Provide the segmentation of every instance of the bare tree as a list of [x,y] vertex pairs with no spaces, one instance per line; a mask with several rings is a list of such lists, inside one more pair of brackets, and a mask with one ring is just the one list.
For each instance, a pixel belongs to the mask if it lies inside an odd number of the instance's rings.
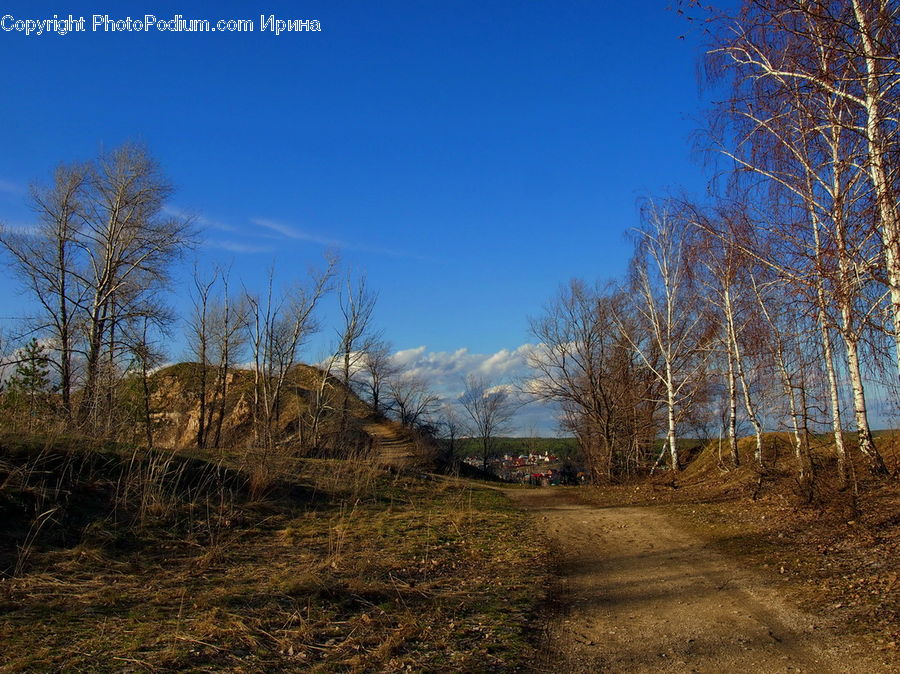
[[234,364],[240,360],[247,344],[247,332],[249,307],[245,296],[232,296],[229,289],[230,283],[228,270],[220,271],[222,286],[221,296],[213,300],[207,310],[207,319],[210,335],[211,359],[216,365],[215,391],[211,416],[215,414],[214,424],[213,447],[222,447],[222,431],[229,388],[230,371]]
[[274,286],[274,268],[270,269],[264,298],[247,293],[249,341],[254,361],[254,439],[268,451],[274,448],[276,440],[274,425],[278,418],[285,383],[288,373],[297,363],[298,351],[308,337],[319,328],[313,315],[319,302],[329,289],[336,262],[333,258],[327,258],[325,269],[311,270],[308,285],[302,286],[296,285],[276,298]]
[[319,449],[323,436],[323,428],[328,415],[334,412],[339,406],[337,401],[341,387],[336,384],[336,379],[333,374],[340,355],[338,352],[333,351],[319,364],[312,382],[313,385],[306,404],[298,421],[298,438],[302,446],[315,449]]
[[[837,330],[843,342],[860,448],[875,473],[886,472],[870,430],[859,354],[862,332],[879,303],[868,301],[866,287],[875,281],[877,260],[884,260],[888,293],[892,296],[894,328],[898,325],[898,225],[896,207],[885,202],[885,143],[897,148],[897,139],[884,131],[884,105],[897,105],[897,95],[886,95],[900,80],[896,62],[872,63],[872,27],[878,23],[879,38],[895,44],[900,34],[895,23],[885,23],[886,12],[872,14],[856,1],[830,4],[748,1],[740,18],[713,54],[720,58],[718,65],[730,75],[734,96],[722,110],[742,140],[737,148],[721,150],[745,169],[761,175],[793,202],[805,225],[769,228],[787,247],[788,256],[759,258],[798,285],[812,285],[829,379],[833,433],[841,482],[846,485],[846,462],[832,331]],[[879,246],[873,245],[873,230],[867,227],[871,191],[880,228]],[[887,67],[878,83],[871,78],[872,69]],[[831,317],[832,300],[838,304],[838,317]]]
[[362,355],[357,374],[355,378],[356,386],[368,400],[376,414],[381,414],[384,410],[384,393],[393,379],[400,374],[400,370],[393,358],[391,344],[382,340],[373,340]]
[[62,404],[66,418],[72,416],[72,391],[76,384],[75,361],[83,358],[84,371],[78,418],[95,430],[100,429],[101,405],[106,405],[106,429],[110,431],[116,387],[130,355],[122,339],[123,331],[132,329],[131,323],[140,322],[153,310],[165,308],[158,295],[167,285],[170,267],[191,241],[192,229],[188,220],[163,216],[163,205],[173,191],[158,166],[143,147],[129,143],[86,164],[64,165],[57,169],[52,187],[32,189],[32,201],[38,220],[36,232],[18,233],[6,229],[0,235],[0,242],[12,258],[14,270],[33,295],[42,312],[33,329],[47,335],[56,355],[54,363],[59,373]]
[[[77,282],[72,273],[73,257],[72,245],[78,229],[78,214],[82,209],[79,200],[86,178],[85,166],[61,167],[57,169],[53,188],[48,190],[32,189],[32,198],[38,212],[43,242],[27,251],[26,258],[34,270],[52,270],[45,280],[50,281],[43,287],[35,287],[40,301],[50,316],[53,333],[59,349],[60,388],[64,413],[67,420],[72,420],[73,354],[75,340],[73,312],[82,302],[83,285]],[[42,252],[47,249],[54,252],[52,260],[42,260]]]
[[496,454],[497,437],[509,431],[510,424],[516,410],[516,405],[507,388],[501,385],[491,385],[486,379],[470,374],[465,381],[465,387],[459,402],[466,414],[469,436],[478,438],[483,470],[487,472],[489,459]]
[[705,346],[709,336],[702,311],[689,291],[684,242],[685,223],[666,209],[658,207],[651,202],[643,209],[644,225],[635,233],[636,251],[631,269],[633,290],[640,299],[635,304],[639,320],[637,329],[621,324],[622,333],[645,365],[662,385],[667,416],[666,448],[670,458],[670,468],[677,472],[680,468],[677,444],[677,423],[680,407],[687,404],[696,390],[709,356]]
[[339,303],[343,321],[339,334],[341,370],[341,380],[343,388],[339,434],[340,442],[343,442],[347,427],[352,380],[353,375],[359,367],[370,347],[370,332],[372,318],[378,295],[368,288],[365,275],[355,279],[349,272],[344,281],[343,289],[340,294]]
[[617,466],[628,464],[627,456],[635,451],[648,434],[652,437],[653,405],[646,402],[652,397],[646,389],[653,384],[647,377],[648,371],[635,365],[632,348],[622,333],[621,326],[632,321],[626,314],[630,309],[623,292],[612,288],[602,290],[592,289],[582,282],[573,280],[546,306],[543,315],[530,321],[531,331],[539,343],[526,358],[535,375],[527,384],[527,392],[539,399],[563,405],[567,412],[565,425],[576,434],[595,478],[613,479]]
[[32,186],[31,201],[37,216],[37,225],[34,231],[20,231],[0,227],[0,245],[8,254],[12,270],[40,309],[40,314],[34,319],[32,329],[49,335],[48,343],[58,355],[50,360],[59,372],[61,401],[65,418],[72,419],[73,358],[76,347],[78,322],[77,309],[81,303],[85,290],[75,273],[77,258],[76,240],[78,236],[89,169],[87,165],[60,165],[55,171],[53,184],[49,187]]
[[[133,358],[128,368],[130,375],[139,378],[141,419],[144,430],[144,440],[148,448],[154,448],[154,431],[152,401],[154,385],[150,375],[152,370],[162,364],[164,356],[163,352],[153,340],[152,335],[161,328],[165,330],[165,323],[171,322],[171,317],[160,311],[152,311],[130,323],[122,338]],[[160,321],[161,316],[167,320]]]
[[802,361],[791,357],[792,352],[799,353],[797,348],[791,349],[789,343],[797,337],[787,325],[789,300],[784,294],[785,284],[772,281],[763,289],[755,277],[751,277],[753,291],[762,315],[769,327],[773,359],[781,382],[783,395],[788,404],[788,409],[798,469],[798,480],[807,493],[807,499],[812,498],[813,469],[810,451],[810,433],[808,423],[809,411],[807,401],[806,386],[803,376]]
[[388,408],[396,417],[400,423],[410,428],[416,428],[429,422],[431,416],[436,410],[440,401],[439,397],[431,391],[426,380],[417,374],[401,374],[391,378],[388,382]]
[[446,444],[446,456],[449,462],[454,462],[457,450],[457,443],[464,428],[463,420],[460,418],[456,405],[446,402],[440,406],[437,415],[439,420],[437,425],[440,435],[444,440]]
[[85,265],[79,271],[79,279],[86,289],[84,307],[87,336],[85,359],[85,380],[82,398],[81,418],[96,425],[99,408],[101,360],[106,354],[110,370],[114,370],[117,351],[116,329],[122,322],[145,314],[150,303],[145,300],[169,281],[169,268],[191,241],[191,223],[184,219],[162,216],[162,207],[173,190],[163,176],[158,165],[140,145],[126,145],[100,157],[91,167],[82,204],[80,232],[75,244],[84,253]]
[[[841,128],[863,141],[859,153],[850,160],[857,166],[864,167],[873,195],[891,308],[896,364],[900,375],[900,214],[896,201],[897,168],[889,161],[900,146],[897,121],[900,111],[900,60],[897,56],[900,39],[900,7],[895,3],[852,0],[834,3],[811,3],[800,0],[747,0],[738,19],[726,21],[719,45],[711,51],[715,65],[728,75],[740,99],[765,97],[769,102],[791,96],[818,121],[836,110],[843,110]],[[754,125],[768,132],[775,117],[752,115]],[[758,171],[755,166],[733,153],[736,161]],[[832,102],[816,110],[810,109],[821,101]],[[800,147],[786,140],[785,146]],[[737,114],[748,114],[745,106]]]
[[203,449],[207,443],[207,406],[209,394],[209,372],[212,347],[211,342],[212,337],[209,312],[210,297],[218,278],[218,269],[207,277],[202,279],[198,269],[195,264],[192,277],[193,286],[192,290],[193,310],[189,320],[189,346],[199,365],[197,376],[197,396],[199,409],[196,439],[197,447]]
[[[736,437],[736,383],[740,384],[746,415],[754,430],[755,442],[754,456],[759,469],[764,470],[762,435],[763,428],[757,402],[752,392],[751,377],[748,371],[748,350],[754,351],[753,347],[747,345],[753,337],[751,327],[760,325],[755,312],[756,304],[750,302],[751,296],[746,290],[744,280],[752,271],[753,259],[747,256],[730,239],[722,239],[708,234],[709,226],[701,226],[699,240],[691,252],[695,262],[694,269],[705,269],[706,275],[699,275],[706,290],[704,296],[721,320],[721,333],[727,359],[729,420],[728,427],[729,443],[734,464],[739,464]],[[733,216],[727,212],[719,212],[719,217],[728,218]],[[697,209],[693,209],[691,217],[696,217]]]

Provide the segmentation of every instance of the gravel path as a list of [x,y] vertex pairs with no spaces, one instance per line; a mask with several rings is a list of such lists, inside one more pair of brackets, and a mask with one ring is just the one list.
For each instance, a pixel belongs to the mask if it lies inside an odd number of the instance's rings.
[[580,503],[572,489],[505,489],[507,496],[522,506],[535,511],[540,527],[556,554],[558,576],[547,626],[543,661],[535,665],[538,672],[721,672],[896,672],[853,639],[828,632],[823,620],[801,611],[780,597],[778,590],[704,544],[658,510],[650,507],[596,507]]

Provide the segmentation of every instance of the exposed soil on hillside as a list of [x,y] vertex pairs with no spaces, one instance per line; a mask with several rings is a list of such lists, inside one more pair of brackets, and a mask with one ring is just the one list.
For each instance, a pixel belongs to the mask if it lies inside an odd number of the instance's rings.
[[657,507],[642,505],[596,506],[581,501],[577,489],[507,489],[511,500],[537,513],[540,531],[548,540],[555,555],[558,580],[552,594],[542,658],[534,667],[538,672],[720,672],[727,671],[880,672],[897,671],[896,652],[889,648],[875,649],[865,638],[846,633],[834,615],[809,613],[785,597],[782,585],[715,547],[680,520]]
[[[320,391],[324,372],[313,366],[298,364],[288,372],[280,404],[272,424],[280,449],[289,448],[297,456],[363,459],[396,470],[434,469],[436,449],[428,439],[377,413],[352,391],[346,391],[338,378],[327,376],[324,390]],[[183,451],[196,449],[200,425],[200,393],[203,389],[203,368],[197,363],[184,362],[161,369],[151,379],[151,404],[155,446]],[[223,403],[215,368],[207,368],[205,375],[207,390],[207,447],[216,436],[217,414],[222,413],[219,448],[236,449],[256,446],[257,440],[253,431],[253,375],[251,371],[234,368],[227,373],[227,394]],[[314,401],[325,395],[328,410],[321,412],[316,433],[312,432]],[[134,442],[144,443],[142,423],[136,423]],[[342,426],[340,411],[345,394],[348,414]]]

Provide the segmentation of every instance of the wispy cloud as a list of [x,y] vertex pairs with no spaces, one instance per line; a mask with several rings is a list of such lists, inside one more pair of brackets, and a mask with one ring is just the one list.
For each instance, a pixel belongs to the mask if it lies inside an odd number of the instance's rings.
[[239,231],[237,227],[217,220],[211,219],[199,213],[185,210],[171,206],[163,206],[163,212],[171,216],[178,218],[189,218],[202,227],[231,233],[235,233]]
[[305,231],[290,225],[264,218],[251,218],[251,223],[259,227],[278,234],[285,238],[302,241],[306,241],[328,247],[340,249],[351,250],[389,256],[422,260],[427,259],[422,256],[404,251],[375,246],[362,242],[350,242],[321,235],[316,233]]
[[248,254],[271,253],[276,250],[270,246],[263,246],[234,241],[212,240],[205,240],[204,245],[208,247],[215,248],[237,253]]
[[[175,206],[165,206],[162,211],[172,217],[192,220],[196,224],[205,229],[224,233],[242,235],[242,230],[235,226],[206,216],[198,212],[180,208]],[[276,252],[276,247],[271,245],[262,245],[253,241],[243,241],[231,239],[207,239],[202,242],[203,247],[218,249],[241,254],[270,254]]]
[[1,179],[0,180],[0,193],[11,194],[16,195],[26,193],[26,187],[18,183]]
[[38,228],[31,224],[11,223],[0,221],[0,226],[4,231],[28,237],[36,237],[39,232]]
[[[328,248],[348,250],[409,259],[426,260],[427,258],[410,252],[372,245],[366,242],[348,241],[304,230],[292,225],[262,217],[252,217],[249,222],[257,229],[248,231],[241,228],[206,216],[197,212],[173,206],[165,206],[162,211],[171,216],[181,218],[189,218],[202,227],[209,230],[216,230],[233,234],[251,236],[255,239],[266,239],[274,241],[282,241],[286,239],[308,242]],[[243,253],[259,253],[276,252],[277,246],[270,246],[234,241],[211,240],[206,242],[207,246]],[[0,180],[0,192],[4,191],[4,182]],[[9,187],[16,187],[11,182]]]
[[325,237],[302,231],[289,225],[263,218],[252,218],[251,223],[260,227],[270,230],[279,234],[284,237],[292,239],[312,242],[326,246],[342,248],[348,248],[347,244],[339,240]]

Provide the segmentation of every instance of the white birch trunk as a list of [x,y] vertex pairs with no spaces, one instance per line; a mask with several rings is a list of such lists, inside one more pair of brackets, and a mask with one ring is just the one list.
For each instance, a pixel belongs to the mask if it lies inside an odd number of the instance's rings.
[[672,379],[672,371],[670,363],[666,363],[667,380],[666,384],[667,388],[668,428],[667,438],[670,457],[671,467],[674,472],[678,472],[680,468],[677,446],[675,406],[676,402],[675,388]]
[[847,461],[846,450],[843,439],[839,394],[830,334],[828,329],[824,293],[821,282],[819,282],[817,291],[818,307],[818,315],[822,336],[822,342],[825,365],[828,380],[832,428],[838,465],[839,482],[842,489],[847,487]]
[[863,87],[865,93],[866,137],[868,146],[869,174],[875,193],[881,224],[881,234],[884,248],[886,271],[891,301],[891,313],[897,370],[900,377],[900,219],[892,191],[885,160],[884,133],[881,127],[883,120],[880,103],[878,59],[871,35],[866,14],[859,0],[853,0],[854,13],[858,24],[866,69]]
[[874,443],[868,420],[864,385],[862,380],[858,350],[858,339],[852,331],[844,336],[847,353],[848,369],[853,396],[855,419],[857,425],[859,448],[868,461],[873,472],[884,475],[887,471],[882,458]]
[[762,428],[750,394],[749,387],[746,378],[742,357],[734,323],[734,317],[730,289],[726,286],[723,295],[727,328],[734,356],[736,373],[742,388],[744,405],[750,421],[754,429],[755,439],[754,457],[760,470],[765,470],[762,452]]
[[733,358],[729,337],[727,347],[728,374],[729,413],[728,426],[728,438],[731,457],[735,467],[740,466],[740,460],[736,433],[737,427],[737,392]]

